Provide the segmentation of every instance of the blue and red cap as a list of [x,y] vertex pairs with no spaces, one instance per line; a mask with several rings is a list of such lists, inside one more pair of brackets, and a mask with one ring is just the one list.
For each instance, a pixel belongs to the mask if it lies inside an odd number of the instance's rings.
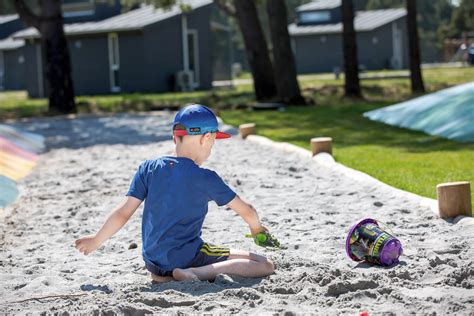
[[187,130],[173,130],[173,136],[200,135],[208,133],[216,133],[216,138],[219,139],[228,138],[232,135],[218,131],[218,122],[216,117],[212,110],[205,106],[198,104],[192,104],[186,106],[179,110],[174,119],[173,128],[177,124],[182,124]]

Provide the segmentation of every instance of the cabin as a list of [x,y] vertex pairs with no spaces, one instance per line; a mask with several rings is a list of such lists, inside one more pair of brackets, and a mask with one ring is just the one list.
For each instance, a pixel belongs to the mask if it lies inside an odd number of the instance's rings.
[[[76,95],[102,95],[118,93],[152,93],[182,90],[211,89],[214,75],[213,66],[216,61],[220,61],[220,78],[224,77],[222,69],[228,68],[228,77],[230,77],[230,60],[222,66],[222,60],[216,56],[213,47],[215,34],[219,33],[225,37],[229,37],[225,26],[218,23],[211,23],[211,16],[216,9],[212,0],[187,0],[168,8],[157,8],[151,5],[144,5],[124,13],[100,21],[66,24],[64,28],[68,43],[72,66],[72,74]],[[42,67],[44,56],[40,44],[40,36],[36,29],[28,28],[13,35],[14,39],[25,41],[26,77],[26,88],[30,97],[43,97],[47,95],[47,85]]]
[[[0,91],[7,90],[24,90],[26,87],[26,69],[27,67],[25,59],[25,40],[13,38],[12,34],[26,28],[17,14],[6,15],[0,16]],[[83,0],[63,0],[62,9],[63,11],[64,23],[72,23],[88,21],[99,21],[121,13],[121,9],[120,0],[107,1]]]
[[[343,52],[341,0],[318,0],[298,7],[296,21],[288,26],[298,74],[343,71]],[[363,11],[356,11],[354,20],[357,42],[359,69],[364,70],[393,69],[404,69],[408,67],[408,45],[406,33],[406,12],[404,8],[394,9]]]

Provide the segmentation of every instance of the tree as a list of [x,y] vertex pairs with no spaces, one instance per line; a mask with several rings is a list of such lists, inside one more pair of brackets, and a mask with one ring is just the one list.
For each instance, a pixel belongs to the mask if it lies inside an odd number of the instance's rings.
[[45,71],[48,85],[49,109],[64,113],[76,112],[76,105],[74,99],[74,92],[70,58],[66,39],[63,27],[63,18],[61,4],[61,0],[42,0],[38,1],[40,14],[36,14],[25,4],[24,0],[14,0],[14,5],[16,10],[24,24],[37,29],[41,37],[41,47],[45,54]]
[[407,25],[409,53],[410,76],[411,80],[411,88],[413,93],[423,93],[425,90],[420,66],[421,62],[417,24],[417,17],[416,0],[406,0],[407,14]]
[[458,7],[452,12],[451,24],[451,28],[456,32],[459,37],[462,37],[462,33],[467,32],[474,31],[474,1],[470,0],[461,0]]
[[267,8],[272,44],[272,48],[274,60],[274,71],[279,100],[284,103],[291,104],[305,104],[304,98],[301,95],[299,86],[297,76],[293,53],[291,47],[287,24],[287,9],[284,0],[267,0]]
[[246,52],[248,62],[252,73],[254,89],[256,97],[258,101],[273,99],[277,93],[275,82],[272,63],[270,59],[267,44],[260,22],[254,0],[234,0],[233,5],[223,0],[215,0],[215,3],[226,13],[236,18],[240,30],[242,35]]
[[352,97],[360,97],[361,93],[359,81],[357,47],[356,35],[354,27],[354,12],[352,0],[343,0],[341,5],[343,24],[343,45],[344,61],[345,83],[345,95]]

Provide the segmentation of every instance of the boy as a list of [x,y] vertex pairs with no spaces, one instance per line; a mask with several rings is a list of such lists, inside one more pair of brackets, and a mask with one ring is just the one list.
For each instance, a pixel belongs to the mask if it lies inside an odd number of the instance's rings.
[[251,232],[254,237],[259,233],[268,231],[262,225],[255,209],[237,196],[214,171],[199,167],[210,155],[215,139],[227,138],[231,135],[219,131],[216,117],[210,109],[201,105],[193,104],[180,109],[173,122],[173,139],[176,146],[176,157],[168,156],[146,161],[141,164],[132,181],[126,199],[113,210],[102,227],[96,234],[78,239],[75,243],[78,250],[87,255],[99,247],[125,224],[142,202],[145,201],[142,223],[142,252],[146,267],[151,273],[152,279],[157,282],[194,279],[205,280],[213,280],[218,273],[225,273],[248,277],[263,277],[274,273],[273,263],[265,257],[245,251],[210,245],[200,238],[202,225],[208,210],[208,202],[212,200],[220,206],[226,205],[238,213],[249,226]]

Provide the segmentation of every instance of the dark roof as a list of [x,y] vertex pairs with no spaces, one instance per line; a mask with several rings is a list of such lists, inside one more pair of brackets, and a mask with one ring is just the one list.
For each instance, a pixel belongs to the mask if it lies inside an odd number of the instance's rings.
[[[392,9],[368,11],[357,11],[354,21],[355,30],[359,32],[364,31],[371,31],[382,26],[390,23],[402,17],[406,16],[406,10],[402,8],[398,9]],[[342,32],[342,22],[334,24],[310,25],[301,26],[294,23],[288,26],[290,35],[296,36],[317,34],[340,33]]]
[[[139,8],[101,21],[80,23],[66,24],[64,27],[66,35],[73,35],[115,32],[135,30],[143,29],[147,25],[153,24],[178,15],[182,13],[180,5],[175,5],[168,9],[156,8],[151,5],[145,5]],[[40,33],[34,28],[30,28],[18,32],[13,35],[16,38],[38,38]],[[214,3],[212,0],[184,0],[180,2],[187,5],[189,5],[194,9]]]
[[338,7],[341,6],[341,0],[320,0],[312,2],[297,7],[297,11],[309,11],[316,10],[333,9]]

